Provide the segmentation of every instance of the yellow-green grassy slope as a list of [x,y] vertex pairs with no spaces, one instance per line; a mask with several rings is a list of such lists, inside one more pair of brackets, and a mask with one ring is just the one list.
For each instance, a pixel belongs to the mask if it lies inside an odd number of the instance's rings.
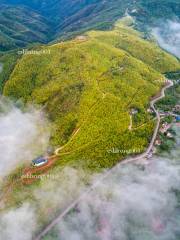
[[113,31],[91,31],[89,34],[90,37],[111,45],[117,48],[125,50],[127,52],[136,58],[142,61],[158,71],[164,73],[175,70],[179,69],[179,61],[174,57],[164,51],[161,50],[157,44],[151,42],[144,39],[143,40],[143,35],[133,29],[132,30],[131,24],[132,26],[132,21],[130,17],[129,16],[129,20],[128,17],[123,20],[118,21],[115,25],[115,27]]
[[[95,31],[87,33],[87,37],[86,41],[75,40],[61,43],[47,47],[50,51],[50,54],[44,55],[26,55],[18,62],[10,78],[7,82],[4,89],[4,94],[13,98],[44,105],[49,117],[53,124],[53,129],[51,143],[56,146],[65,146],[61,151],[60,161],[56,164],[68,164],[94,169],[110,167],[114,165],[117,161],[123,158],[127,154],[121,153],[114,154],[109,151],[113,148],[117,148],[120,150],[144,149],[150,140],[155,123],[147,112],[150,98],[156,94],[160,89],[160,85],[158,80],[163,78],[162,72],[174,71],[180,68],[178,60],[163,51],[153,43],[145,41],[138,33],[129,27],[124,27],[120,22],[113,31]],[[130,119],[129,112],[132,108],[137,108],[139,112],[136,117],[136,121],[133,121],[133,130],[129,131]]]

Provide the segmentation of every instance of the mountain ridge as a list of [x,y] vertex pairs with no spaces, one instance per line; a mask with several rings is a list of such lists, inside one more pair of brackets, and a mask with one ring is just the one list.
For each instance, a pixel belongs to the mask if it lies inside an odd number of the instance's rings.
[[[27,36],[30,36],[25,32],[19,31],[23,42],[16,43],[16,38],[9,39],[11,44],[4,49],[0,40],[0,50],[8,50],[17,47],[22,47],[26,45],[37,41],[41,43],[57,39],[64,39],[71,38],[83,32],[94,29],[111,29],[115,21],[121,17],[127,12],[136,18],[137,22],[137,27],[144,30],[149,25],[153,25],[158,19],[173,18],[180,18],[180,4],[177,0],[173,0],[173,4],[170,0],[160,0],[156,1],[152,0],[141,1],[137,2],[132,0],[125,1],[119,0],[106,1],[98,0],[91,1],[87,0],[82,1],[78,0],[74,1],[68,0],[62,0],[56,1],[54,0],[50,2],[46,0],[42,1],[31,1],[21,0],[17,1],[11,0],[0,0],[0,7],[5,4],[13,10],[15,16],[27,15],[26,12],[28,10],[32,16],[35,15],[34,21],[37,21],[36,17],[41,18],[42,21],[37,22],[37,26],[31,26],[29,30],[32,34],[35,30],[36,38],[30,39],[28,43],[26,43]],[[38,27],[41,28],[45,27],[46,29],[44,38],[40,37],[42,33]],[[1,24],[1,32],[0,36],[3,40],[3,24]],[[5,11],[6,16],[10,16],[10,12]],[[0,21],[2,21],[2,10],[1,8]],[[11,33],[8,33],[6,40],[8,40],[9,35],[11,38]],[[163,11],[157,11],[157,9],[163,9]],[[21,12],[17,9],[21,7]]]

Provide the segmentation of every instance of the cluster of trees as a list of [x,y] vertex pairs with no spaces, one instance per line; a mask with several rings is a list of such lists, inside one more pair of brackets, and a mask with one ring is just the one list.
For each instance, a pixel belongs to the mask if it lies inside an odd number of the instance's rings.
[[18,58],[17,52],[13,51],[6,54],[0,53],[0,62],[1,66],[0,77],[0,93],[2,93],[4,85],[5,85],[5,83],[8,79],[10,75],[13,70]]

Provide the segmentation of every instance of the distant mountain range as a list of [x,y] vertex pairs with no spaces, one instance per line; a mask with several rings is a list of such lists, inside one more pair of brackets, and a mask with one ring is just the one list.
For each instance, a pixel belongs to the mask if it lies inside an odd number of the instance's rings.
[[23,47],[30,43],[38,42],[45,43],[58,38],[63,39],[72,37],[90,29],[109,29],[115,21],[126,13],[128,13],[136,17],[139,29],[150,24],[153,24],[162,18],[180,18],[180,4],[179,0],[140,0],[138,1],[132,0],[54,0],[6,0],[0,0],[0,51],[12,49],[16,47]]
[[49,41],[52,31],[49,23],[45,18],[34,11],[26,7],[20,6],[15,7],[11,6],[3,5],[0,9],[0,50],[8,50],[17,47],[23,47],[30,43],[35,42],[42,42],[44,43]]

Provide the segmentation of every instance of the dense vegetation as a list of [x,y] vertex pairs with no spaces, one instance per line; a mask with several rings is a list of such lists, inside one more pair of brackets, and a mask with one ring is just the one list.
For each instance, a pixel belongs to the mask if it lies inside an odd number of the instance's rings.
[[[124,26],[124,23],[118,22],[114,30],[105,32],[99,31],[88,32],[86,36],[67,42],[63,42],[50,46],[41,48],[50,50],[50,54],[34,55],[25,55],[19,60],[4,89],[4,94],[16,99],[20,98],[25,102],[32,102],[36,104],[44,105],[49,117],[53,124],[53,129],[51,143],[56,146],[65,145],[61,152],[61,159],[60,164],[64,164],[68,162],[74,165],[82,166],[94,169],[104,168],[113,166],[116,162],[126,156],[128,151],[132,150],[139,151],[144,149],[150,140],[154,126],[154,121],[151,115],[146,112],[149,105],[150,98],[158,92],[160,88],[160,81],[164,78],[161,72],[175,71],[180,68],[178,60],[158,48],[154,43],[143,40],[141,35],[130,27]],[[139,109],[131,130],[129,130],[130,120],[130,111],[133,109]],[[117,148],[120,152],[116,153],[112,153],[112,148]]]
[[49,22],[42,16],[36,12],[26,7],[22,6],[17,6],[15,9],[13,6],[3,5],[0,4],[0,51],[10,50],[19,47],[23,47],[33,42],[39,42],[43,43],[49,41],[52,34],[52,29]]
[[158,22],[158,19],[167,19],[180,18],[180,2],[177,0],[141,0],[137,1],[129,0],[123,1],[125,0],[87,0],[83,1],[79,0],[74,1],[70,0],[50,0],[52,1],[44,0],[0,0],[0,50],[5,50],[20,46],[24,46],[31,42],[46,42],[58,38],[65,39],[86,31],[92,29],[107,29],[111,28],[115,21],[127,12],[136,17],[137,23],[137,27],[144,30],[148,25],[152,25]]
[[5,82],[9,77],[14,68],[15,64],[16,64],[17,60],[19,57],[16,51],[14,51],[4,54],[1,53],[0,56],[0,67],[1,65],[0,70],[0,94],[2,93],[3,87],[5,83]]

